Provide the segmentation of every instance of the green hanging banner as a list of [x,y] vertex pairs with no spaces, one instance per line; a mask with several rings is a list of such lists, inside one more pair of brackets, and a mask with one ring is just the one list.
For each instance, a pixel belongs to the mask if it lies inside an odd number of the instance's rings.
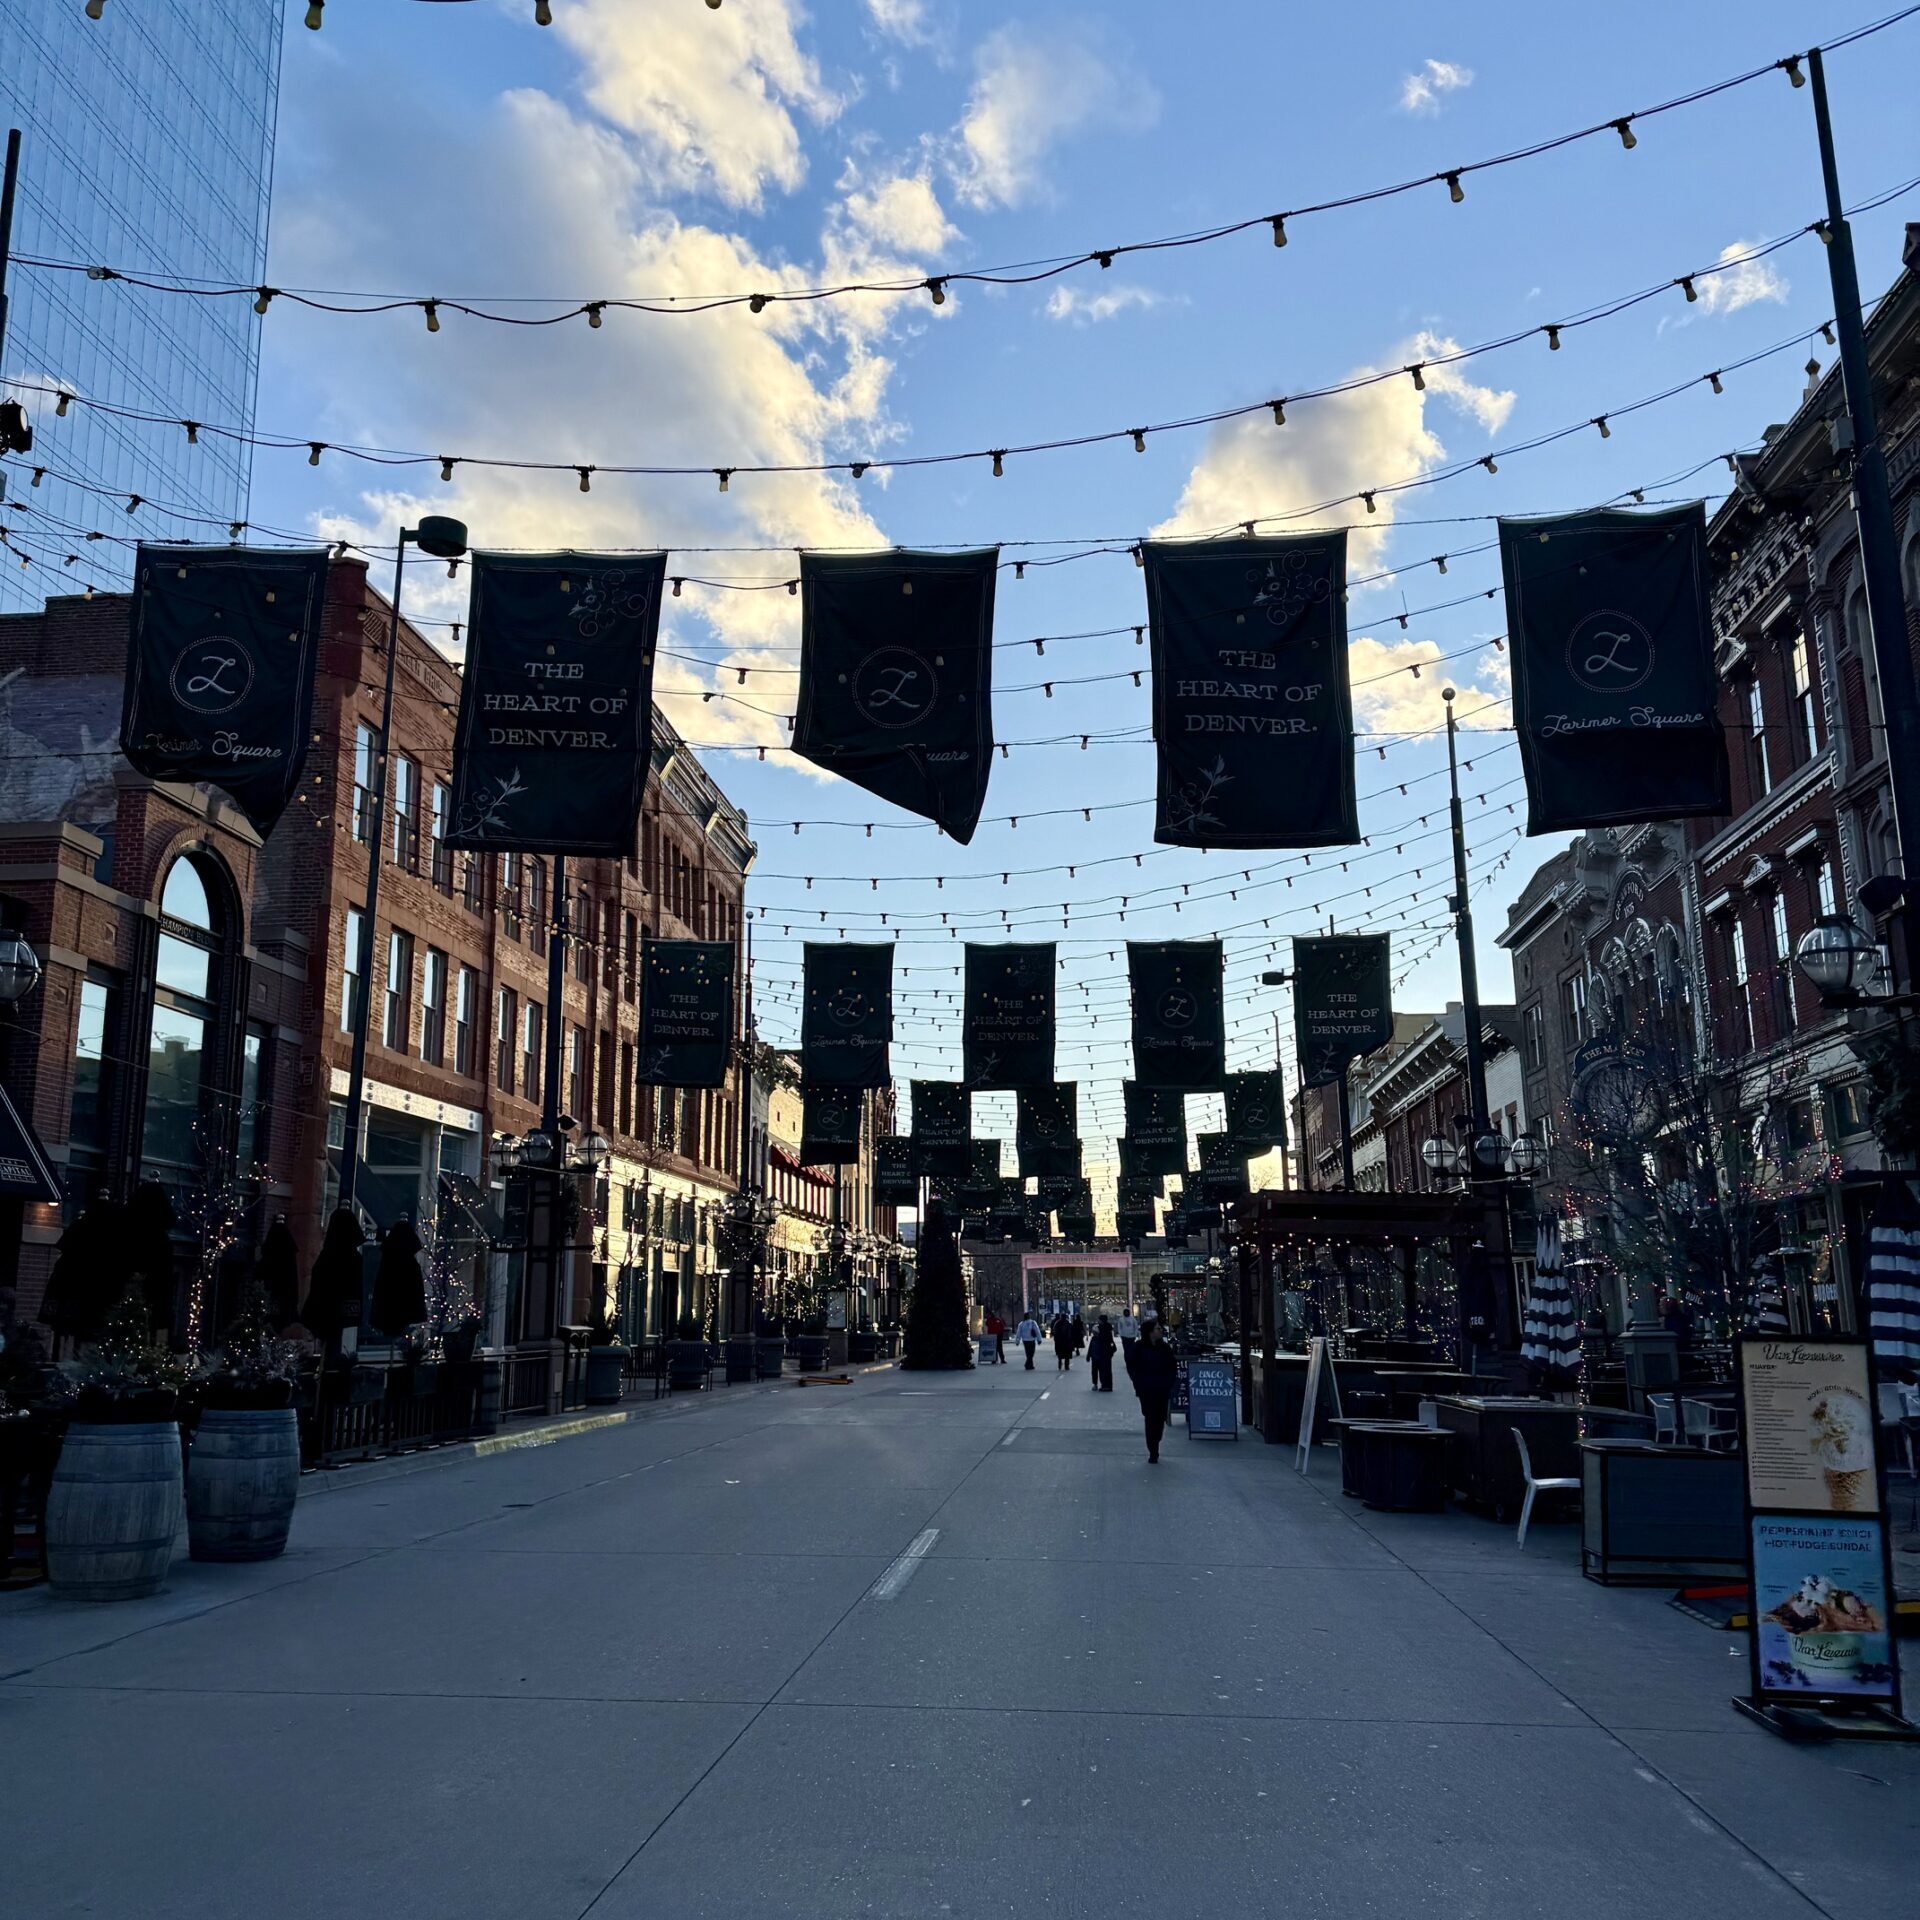
[[863,1093],[858,1088],[802,1086],[803,1118],[800,1158],[803,1165],[813,1167],[854,1163],[858,1161]]
[[955,1082],[912,1080],[911,1145],[914,1172],[931,1178],[950,1179],[966,1174],[971,1165],[971,1105],[969,1091]]
[[1057,1082],[1044,1088],[1022,1088],[1017,1095],[1016,1145],[1023,1176],[1070,1176],[1079,1173],[1080,1153],[1077,1114],[1077,1082]]
[[893,944],[809,943],[803,948],[802,1081],[817,1087],[882,1088],[890,1083],[889,1053],[892,1030],[892,982]]
[[639,1030],[636,1052],[636,1082],[646,1085],[713,1088],[724,1085],[732,1055],[735,945],[731,942],[649,939],[640,947]]
[[1225,1085],[1226,1133],[1237,1152],[1247,1159],[1263,1155],[1286,1143],[1284,1080],[1278,1069],[1229,1074]]
[[905,1136],[885,1136],[874,1142],[874,1168],[873,1183],[874,1199],[877,1205],[914,1208],[919,1204],[919,1178],[912,1165],[912,1140]]
[[1223,950],[1218,940],[1128,942],[1135,1080],[1140,1086],[1191,1091],[1217,1091],[1224,1078]]
[[1373,1051],[1392,1037],[1390,947],[1387,935],[1333,935],[1295,938],[1292,943],[1296,1055],[1303,1090],[1340,1079],[1352,1058]]
[[997,1139],[976,1140],[970,1142],[970,1157],[968,1170],[961,1180],[959,1191],[962,1207],[970,1212],[992,1209],[999,1196],[1001,1177],[1001,1142]]
[[1184,1092],[1142,1085],[1130,1080],[1123,1082],[1123,1098],[1127,1136],[1132,1143],[1136,1165],[1142,1170],[1169,1175],[1183,1170],[1187,1162],[1187,1134]]
[[1202,1133],[1198,1138],[1200,1161],[1197,1171],[1185,1184],[1192,1194],[1204,1203],[1229,1203],[1247,1190],[1248,1184],[1246,1165],[1227,1133]]
[[966,945],[963,1014],[963,1084],[977,1089],[1013,1089],[1051,1086],[1054,1077],[1056,948],[1052,943],[998,945]]

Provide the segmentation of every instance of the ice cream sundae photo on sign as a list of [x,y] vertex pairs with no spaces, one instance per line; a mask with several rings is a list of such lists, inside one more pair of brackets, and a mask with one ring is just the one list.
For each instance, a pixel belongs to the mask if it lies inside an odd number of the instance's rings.
[[1875,1521],[1806,1519],[1756,1515],[1753,1542],[1760,1684],[1768,1692],[1802,1691],[1827,1695],[1886,1696],[1892,1694],[1892,1656],[1879,1528]]

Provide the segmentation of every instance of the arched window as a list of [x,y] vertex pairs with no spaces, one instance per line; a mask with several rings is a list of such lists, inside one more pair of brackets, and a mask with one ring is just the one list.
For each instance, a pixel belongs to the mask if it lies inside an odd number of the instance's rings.
[[167,871],[161,893],[161,920],[155,956],[154,995],[148,1032],[147,1091],[142,1123],[142,1172],[159,1178],[180,1177],[203,1167],[209,1142],[204,1136],[210,1097],[223,1070],[226,1053],[221,1005],[230,997],[233,915],[224,876],[200,855],[178,857]]

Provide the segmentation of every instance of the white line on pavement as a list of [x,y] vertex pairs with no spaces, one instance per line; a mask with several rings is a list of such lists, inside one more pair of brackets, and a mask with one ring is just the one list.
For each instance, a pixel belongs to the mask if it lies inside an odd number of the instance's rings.
[[1011,1445],[1018,1436],[1020,1431],[1017,1427],[1008,1431],[999,1444],[1003,1447]]
[[1043,1401],[1050,1398],[1050,1390],[1046,1390],[1040,1395],[1040,1399]]
[[916,1537],[904,1553],[894,1560],[870,1590],[870,1597],[876,1601],[888,1601],[898,1595],[938,1538],[939,1528],[929,1528]]

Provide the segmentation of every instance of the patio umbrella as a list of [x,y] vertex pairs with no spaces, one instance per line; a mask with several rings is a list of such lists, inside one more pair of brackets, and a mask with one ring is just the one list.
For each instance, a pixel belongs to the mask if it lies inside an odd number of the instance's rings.
[[1570,1288],[1562,1261],[1559,1222],[1549,1217],[1539,1224],[1536,1251],[1536,1269],[1523,1327],[1522,1355],[1540,1385],[1558,1388],[1572,1387],[1583,1361],[1579,1330]]
[[1783,1272],[1778,1256],[1766,1256],[1758,1263],[1747,1331],[1757,1335],[1774,1337],[1786,1335],[1790,1330],[1786,1310]]
[[1920,1212],[1906,1179],[1892,1179],[1884,1187],[1871,1224],[1866,1293],[1873,1357],[1885,1375],[1901,1379],[1920,1377]]

